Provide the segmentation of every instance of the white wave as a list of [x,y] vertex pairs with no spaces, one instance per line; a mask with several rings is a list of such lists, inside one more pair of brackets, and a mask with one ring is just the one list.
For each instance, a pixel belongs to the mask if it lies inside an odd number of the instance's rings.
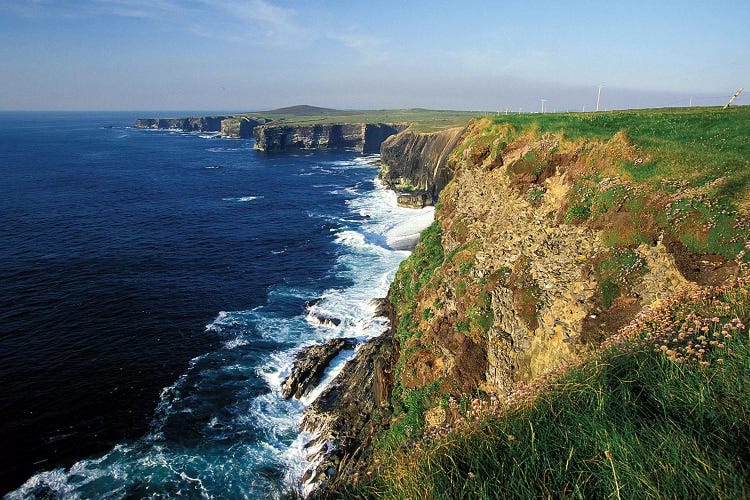
[[356,231],[350,231],[342,231],[336,235],[336,242],[349,247],[356,248],[365,248],[367,245],[365,238],[363,234]]
[[307,395],[300,399],[305,406],[308,406],[319,397],[341,371],[347,362],[354,357],[356,350],[346,349],[340,352],[330,363],[324,373],[323,377],[315,388]]
[[222,201],[243,202],[248,202],[265,198],[262,196],[254,196],[250,195],[248,196],[236,197],[232,197],[222,198]]
[[[205,326],[205,331],[220,338],[222,346],[218,351],[194,358],[187,369],[172,386],[163,389],[150,433],[131,445],[120,445],[99,459],[79,461],[67,471],[58,469],[35,475],[7,498],[29,498],[45,488],[64,498],[84,498],[100,496],[121,497],[150,485],[179,485],[181,494],[189,497],[214,496],[218,490],[226,497],[268,497],[274,481],[266,478],[259,469],[283,470],[285,481],[298,483],[309,465],[306,459],[311,450],[304,447],[312,435],[298,431],[303,409],[322,393],[354,354],[352,349],[343,350],[327,368],[321,381],[303,401],[281,399],[282,384],[291,371],[296,355],[303,346],[323,343],[333,337],[352,337],[363,340],[382,334],[388,326],[388,319],[375,317],[371,298],[385,296],[398,266],[409,252],[396,249],[395,240],[409,237],[432,221],[432,210],[418,211],[396,207],[396,195],[376,182],[376,188],[348,201],[347,227],[334,230],[332,237],[339,255],[332,273],[348,285],[320,291],[282,286],[268,290],[268,305],[244,311],[222,311]],[[171,425],[179,425],[184,421],[200,433],[200,451],[169,441]],[[341,321],[340,328],[314,327],[305,319],[304,301],[320,297],[314,308]],[[360,157],[337,165],[328,165],[329,169],[359,167],[378,157]],[[230,392],[226,400],[214,401],[213,394],[218,390]],[[249,195],[223,200],[238,202],[258,199]],[[299,304],[299,314],[290,317],[288,312],[291,304]],[[276,346],[272,352],[259,356],[269,346]],[[324,214],[311,214],[315,217],[331,218]],[[225,401],[226,407],[212,407]]]

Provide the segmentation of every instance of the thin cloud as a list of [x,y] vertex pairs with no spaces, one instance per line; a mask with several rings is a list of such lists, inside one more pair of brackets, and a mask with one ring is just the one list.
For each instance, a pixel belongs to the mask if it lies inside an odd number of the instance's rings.
[[192,35],[234,44],[244,44],[280,48],[286,48],[328,40],[371,60],[381,60],[385,57],[384,42],[379,36],[362,32],[355,26],[343,30],[322,19],[304,19],[296,9],[276,4],[268,0],[194,0],[190,2],[174,0],[83,0],[79,2],[60,2],[53,0],[0,0],[0,11],[28,18],[50,18],[89,19],[110,16],[144,22],[159,23],[161,29],[186,32]]

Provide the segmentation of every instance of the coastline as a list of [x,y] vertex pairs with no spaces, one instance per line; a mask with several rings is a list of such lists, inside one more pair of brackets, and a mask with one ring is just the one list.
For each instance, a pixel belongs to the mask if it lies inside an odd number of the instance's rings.
[[[322,378],[307,395],[298,399],[305,406],[300,421],[300,434],[291,448],[304,463],[303,467],[291,466],[288,480],[293,488],[297,484],[307,496],[325,484],[326,479],[332,475],[331,468],[345,467],[361,457],[369,443],[366,437],[370,432],[371,414],[387,397],[387,383],[383,380],[390,371],[390,366],[378,352],[391,350],[391,307],[383,304],[384,298],[396,272],[397,265],[380,278],[379,293],[370,295],[365,308],[366,314],[378,333],[374,335],[352,335],[345,329],[343,338],[355,340],[356,344],[353,348],[345,348],[328,363]],[[434,207],[416,209],[399,206],[397,202],[398,193],[376,178],[376,189],[388,197],[390,209],[410,215],[403,223],[395,225],[383,234],[384,240],[391,249],[406,258],[417,243],[422,230],[429,226],[434,218]],[[335,312],[325,308],[325,298],[314,300],[313,313],[308,311],[307,319],[314,322],[316,314],[337,319]],[[322,342],[298,349],[294,355],[295,362],[303,357],[306,350],[324,346]],[[286,368],[278,383],[282,385],[293,374],[294,366]],[[373,393],[373,385],[378,387]]]
[[[431,207],[421,212],[396,206],[396,194],[373,180],[376,171],[370,163],[376,158],[343,152],[319,154],[311,152],[300,155],[257,155],[258,161],[267,166],[293,165],[295,170],[288,170],[299,193],[314,190],[326,199],[339,200],[328,205],[296,203],[302,208],[297,226],[309,233],[309,220],[315,221],[331,255],[337,256],[322,283],[307,283],[304,277],[309,258],[293,264],[302,286],[282,280],[268,289],[267,303],[249,309],[222,311],[206,324],[205,333],[218,344],[216,351],[206,352],[189,361],[187,369],[162,388],[155,413],[145,434],[126,442],[120,441],[105,454],[91,454],[70,464],[36,472],[8,494],[8,498],[23,498],[44,491],[68,495],[97,496],[114,488],[128,490],[149,487],[153,492],[177,488],[202,494],[213,491],[224,491],[239,495],[274,491],[283,479],[263,476],[263,471],[282,474],[287,464],[300,460],[305,450],[294,442],[303,404],[278,397],[282,371],[291,364],[295,347],[349,334],[363,342],[383,332],[384,318],[374,318],[370,298],[385,295],[399,264],[408,254],[402,241],[418,234],[421,227],[410,227],[416,214],[431,218]],[[173,134],[165,130],[160,134],[125,127],[121,129],[97,128],[123,142],[134,136],[147,143],[194,144],[203,158],[190,167],[198,180],[246,174],[247,170],[226,164],[230,156],[244,166],[249,149],[243,144],[204,137],[196,133]],[[237,215],[269,210],[278,202],[255,181],[240,192],[235,185],[212,195],[211,205],[241,226],[246,219]],[[343,320],[339,328],[309,323],[298,306],[316,295],[325,299],[320,307]],[[275,244],[267,249],[268,259],[284,262],[294,250]],[[320,393],[337,372],[331,368],[321,382]],[[350,351],[331,363],[341,365],[355,353]],[[255,353],[275,345],[274,350],[268,352],[256,363]],[[191,450],[196,436],[205,441],[200,450]],[[310,236],[301,234],[300,254]],[[392,241],[399,240],[398,244],[388,245],[388,234],[392,231]],[[214,386],[210,394],[203,391]]]

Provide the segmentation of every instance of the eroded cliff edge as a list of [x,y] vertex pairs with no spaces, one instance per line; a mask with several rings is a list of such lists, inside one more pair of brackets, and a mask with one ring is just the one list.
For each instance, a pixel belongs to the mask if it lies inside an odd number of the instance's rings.
[[568,140],[564,135],[512,129],[483,120],[474,123],[451,154],[454,177],[441,192],[434,226],[427,231],[413,256],[403,264],[391,288],[390,298],[396,311],[396,339],[401,348],[395,378],[404,390],[429,387],[434,394],[507,391],[516,381],[531,380],[597,344],[631,321],[639,311],[661,300],[688,280],[703,283],[720,282],[734,275],[736,267],[730,256],[690,249],[670,207],[688,195],[650,191],[618,170],[623,163],[648,169],[649,155],[632,144],[623,132],[604,140]]
[[387,185],[398,192],[400,205],[417,208],[435,203],[439,193],[453,177],[453,166],[449,159],[450,154],[457,145],[466,129],[465,127],[456,127],[441,131],[426,133],[407,130],[391,137],[384,141],[380,150],[382,165],[379,176]]

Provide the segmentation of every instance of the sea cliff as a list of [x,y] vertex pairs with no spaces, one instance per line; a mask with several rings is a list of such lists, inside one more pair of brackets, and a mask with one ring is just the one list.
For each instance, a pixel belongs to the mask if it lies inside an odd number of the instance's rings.
[[363,123],[344,124],[288,125],[279,125],[269,124],[254,128],[255,148],[261,151],[285,151],[299,149],[352,149],[365,153],[376,153],[380,151],[381,144],[389,137],[407,128],[409,124]]
[[[569,133],[577,127],[592,127],[586,115],[571,119],[568,128],[537,123],[514,125],[498,119],[474,120],[468,127],[427,134],[401,132],[383,142],[381,178],[391,187],[437,200],[435,223],[423,233],[420,244],[401,266],[389,292],[391,330],[384,338],[392,358],[383,360],[391,385],[387,388],[344,375],[327,397],[349,402],[345,411],[328,401],[310,407],[304,425],[323,428],[327,440],[345,435],[352,460],[330,459],[336,452],[321,450],[325,466],[311,475],[347,492],[364,472],[390,474],[386,483],[401,473],[383,462],[388,454],[413,447],[427,433],[457,425],[465,413],[451,402],[480,395],[502,398],[520,384],[532,384],[564,365],[578,363],[648,311],[660,309],[674,292],[689,287],[732,286],[740,271],[743,246],[748,239],[748,218],[734,205],[745,196],[716,188],[745,182],[742,172],[706,155],[704,164],[683,168],[677,176],[671,165],[686,165],[682,155],[705,155],[705,145],[697,141],[702,131],[687,119],[676,137],[674,147],[644,147],[653,131],[682,120],[668,112],[648,114],[596,115],[596,134]],[[647,131],[633,140],[625,128],[642,123]],[[685,145],[690,132],[695,134],[697,149]],[[365,399],[379,402],[376,407],[355,405]],[[675,353],[667,347],[657,346],[657,353]],[[351,362],[367,366],[366,355]]]
[[[295,120],[278,114],[276,110],[267,114],[214,116],[197,116],[178,118],[145,118],[135,119],[135,128],[179,130],[185,132],[218,132],[222,137],[233,138],[255,138],[255,149],[268,152],[275,152],[302,149],[351,149],[367,154],[378,153],[382,144],[387,138],[408,128],[409,123],[381,123],[377,122],[341,123],[336,121],[352,119],[350,115],[339,116],[326,114],[309,118],[304,116]],[[324,123],[308,124],[303,123],[309,119],[325,121]]]
[[426,205],[432,205],[440,192],[453,177],[453,166],[448,157],[460,140],[466,127],[454,127],[446,130],[426,133],[408,130],[392,136],[384,141],[380,150],[382,165],[379,176],[387,185],[399,193],[399,204],[407,207],[420,208]]
[[136,128],[164,129],[173,129],[188,132],[220,132],[222,128],[222,120],[228,117],[222,116],[192,116],[181,118],[146,118],[136,119],[134,124]]

